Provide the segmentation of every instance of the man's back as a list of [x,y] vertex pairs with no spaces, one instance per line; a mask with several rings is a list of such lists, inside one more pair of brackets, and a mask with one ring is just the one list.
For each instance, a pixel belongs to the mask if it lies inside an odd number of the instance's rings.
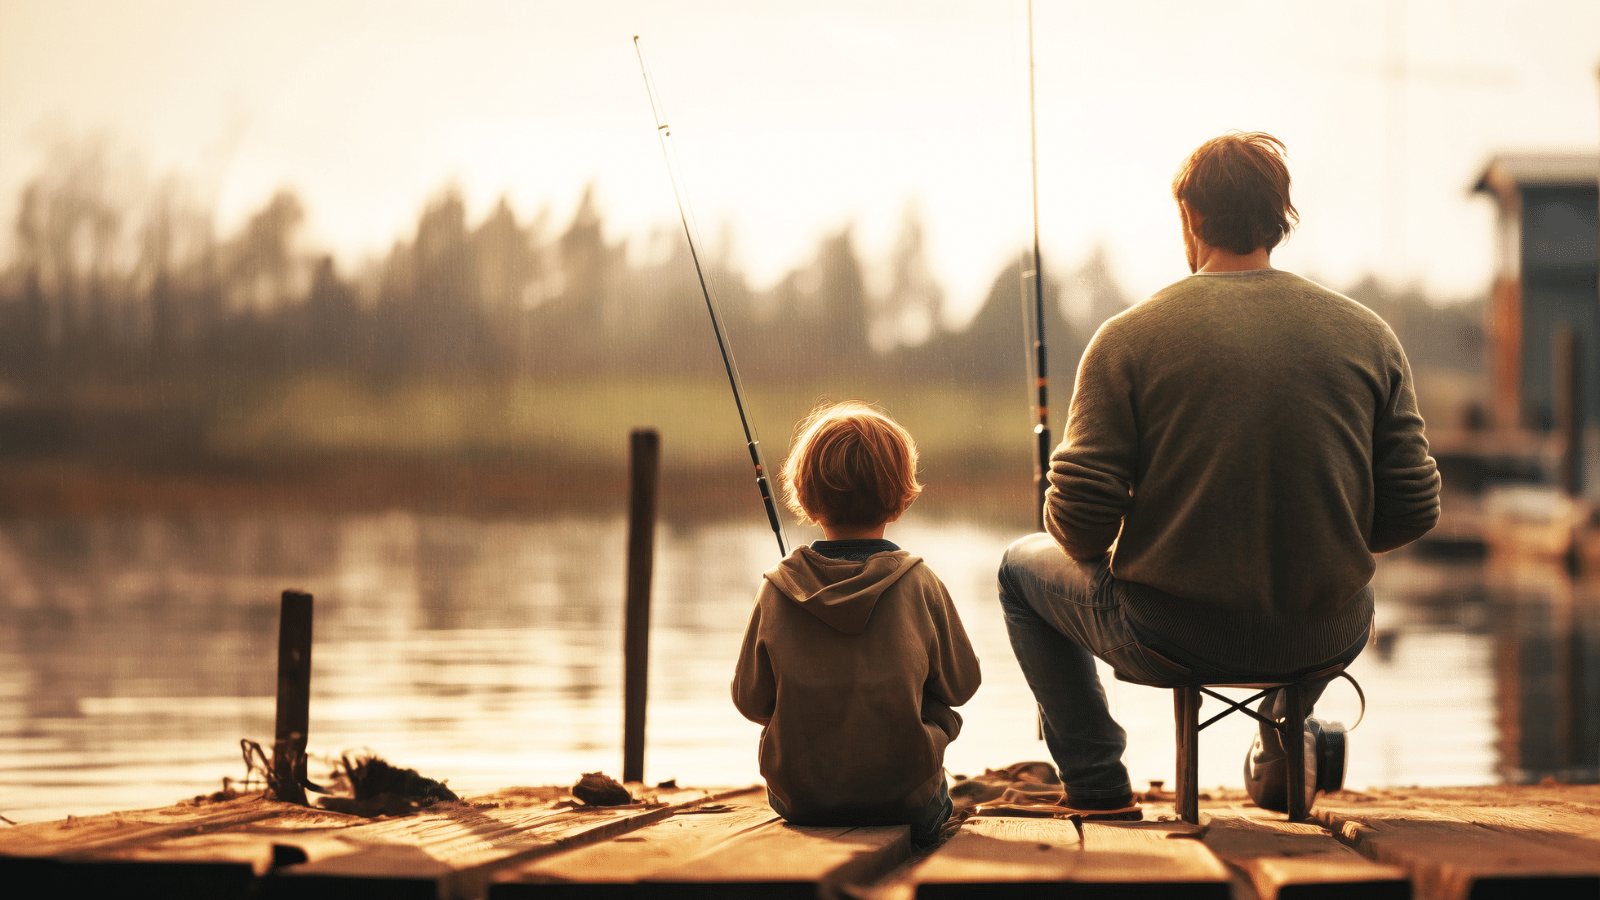
[[1258,672],[1286,671],[1327,658],[1360,637],[1371,618],[1372,553],[1402,545],[1429,530],[1437,519],[1438,475],[1427,449],[1404,354],[1390,329],[1368,309],[1290,273],[1268,270],[1198,275],[1178,282],[1103,326],[1080,366],[1066,439],[1052,459],[1048,529],[1073,556],[1090,559],[1116,538],[1111,572],[1127,586],[1127,615],[1156,635],[1206,649],[1205,656]]
[[[1131,678],[1162,680],[1182,672],[1209,682],[1306,676],[1353,662],[1364,647],[1373,612],[1373,553],[1394,549],[1424,534],[1437,521],[1439,477],[1427,447],[1404,354],[1390,329],[1369,309],[1271,266],[1271,254],[1297,222],[1283,143],[1270,134],[1231,132],[1203,143],[1180,166],[1172,183],[1189,271],[1195,274],[1102,326],[1081,361],[1064,440],[1052,457],[1044,533],[1028,535],[1008,546],[998,572],[999,599],[1014,650],[1040,709],[1044,735],[1074,808],[1110,810],[1134,796],[1122,757],[1127,735],[1112,716],[1093,661],[1097,657]],[[1270,718],[1288,714],[1282,691],[1262,699],[1263,728],[1246,756],[1245,777],[1252,799],[1265,808],[1286,809],[1288,757]],[[1330,749],[1342,727],[1313,719],[1307,706],[1301,711],[1316,742],[1314,784],[1331,791],[1342,786],[1343,757]],[[1313,705],[1332,676],[1309,683],[1302,700]]]

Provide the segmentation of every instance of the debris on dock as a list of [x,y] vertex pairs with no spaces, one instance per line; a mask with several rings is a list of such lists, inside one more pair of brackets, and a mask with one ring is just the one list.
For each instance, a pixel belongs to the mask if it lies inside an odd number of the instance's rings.
[[378,756],[369,754],[352,760],[348,755],[342,755],[333,783],[335,789],[343,788],[348,796],[334,794],[320,798],[317,805],[323,808],[368,817],[406,815],[440,802],[458,801],[459,797],[442,782],[422,775],[413,769],[395,766]]
[[[239,789],[265,783],[265,798],[370,818],[408,815],[439,802],[452,802],[460,799],[444,782],[422,775],[414,769],[400,767],[369,751],[355,756],[340,754],[325,787],[302,777],[297,786],[301,788],[292,801],[286,799],[282,779],[261,745],[249,738],[240,741],[246,772],[245,778],[239,782],[224,776],[222,790],[214,794],[197,796],[192,802],[197,805],[227,801],[246,795]],[[312,800],[304,791],[308,790],[320,796]]]
[[573,796],[587,805],[596,807],[621,806],[634,803],[635,799],[625,786],[601,772],[583,773],[580,779],[571,789]]

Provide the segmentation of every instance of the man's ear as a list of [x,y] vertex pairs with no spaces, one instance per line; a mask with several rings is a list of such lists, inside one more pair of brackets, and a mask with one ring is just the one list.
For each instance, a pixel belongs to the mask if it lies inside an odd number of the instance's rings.
[[1180,212],[1180,217],[1185,229],[1195,236],[1199,236],[1199,230],[1200,224],[1204,218],[1193,212],[1185,201],[1179,199],[1178,204]]

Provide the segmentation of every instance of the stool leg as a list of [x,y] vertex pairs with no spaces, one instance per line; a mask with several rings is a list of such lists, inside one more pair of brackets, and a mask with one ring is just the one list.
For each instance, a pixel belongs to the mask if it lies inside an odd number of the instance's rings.
[[1198,687],[1180,686],[1173,689],[1175,717],[1176,761],[1176,781],[1175,792],[1176,812],[1181,819],[1192,824],[1198,824],[1198,718],[1201,696]]
[[1287,813],[1289,821],[1302,821],[1308,818],[1309,811],[1305,791],[1305,775],[1306,767],[1304,734],[1306,713],[1304,685],[1297,683],[1285,686],[1285,718],[1279,727],[1286,754],[1287,778]]

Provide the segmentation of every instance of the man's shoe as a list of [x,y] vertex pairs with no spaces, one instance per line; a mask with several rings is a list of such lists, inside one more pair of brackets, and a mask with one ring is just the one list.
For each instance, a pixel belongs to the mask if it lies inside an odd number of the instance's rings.
[[1316,790],[1320,792],[1332,792],[1342,790],[1347,768],[1347,732],[1344,725],[1338,722],[1326,722],[1310,717],[1307,721],[1307,729],[1315,738],[1317,769]]
[[[1305,780],[1306,806],[1308,811],[1317,793],[1342,789],[1347,763],[1346,731],[1341,723],[1307,718],[1305,734]],[[1287,757],[1275,731],[1268,733],[1270,744],[1258,733],[1245,759],[1244,776],[1247,790],[1252,800],[1261,808],[1279,812],[1287,812]]]

